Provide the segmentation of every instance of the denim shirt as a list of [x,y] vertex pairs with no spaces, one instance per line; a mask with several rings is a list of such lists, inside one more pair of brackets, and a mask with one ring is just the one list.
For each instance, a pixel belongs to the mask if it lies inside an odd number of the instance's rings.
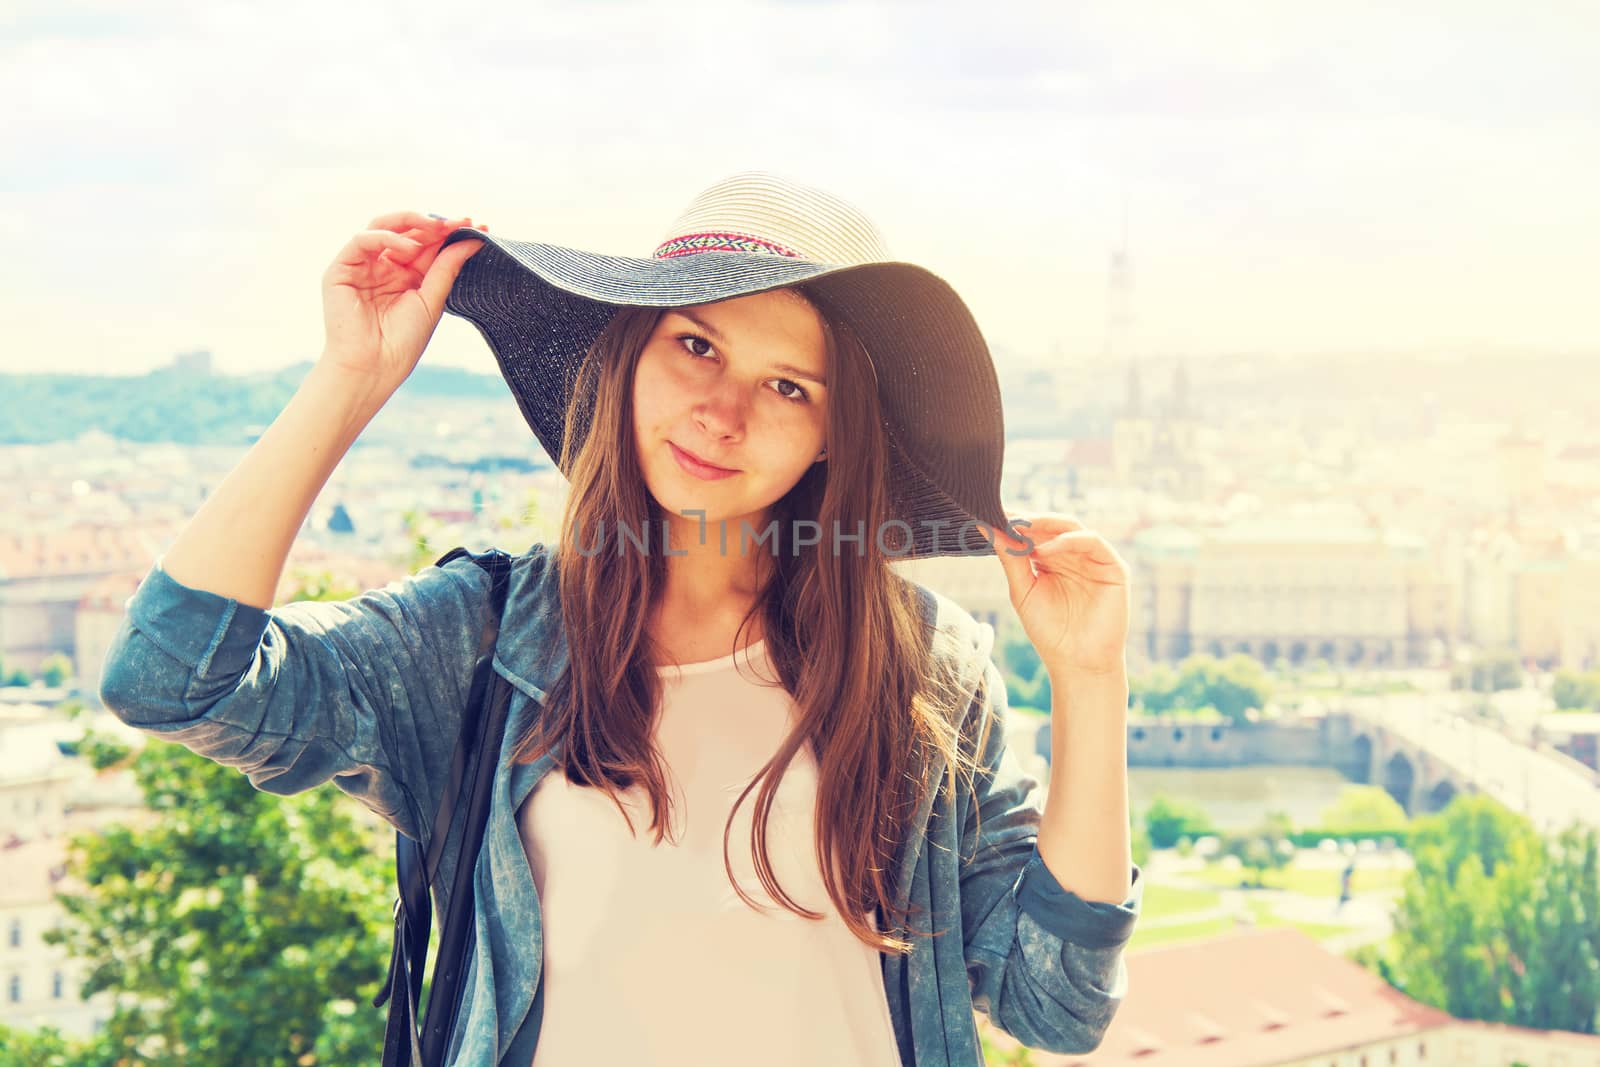
[[[441,795],[488,608],[489,576],[464,556],[343,601],[295,602],[268,611],[178,583],[156,561],[131,598],[107,653],[100,698],[122,721],[243,772],[259,790],[286,796],[331,781],[408,836],[426,842]],[[1060,885],[1037,852],[1040,807],[1029,796],[1037,784],[1005,745],[1005,683],[990,656],[995,633],[941,593],[916,585],[935,656],[951,657],[969,699],[963,738],[992,704],[1002,718],[991,729],[974,791],[962,775],[953,801],[944,789],[930,789],[896,855],[898,906],[917,905],[910,928],[943,935],[915,938],[911,954],[880,956],[885,991],[903,1067],[979,1067],[983,1062],[973,1009],[1028,1047],[1067,1054],[1094,1051],[1128,990],[1123,952],[1140,911],[1145,882],[1134,864],[1130,898],[1119,904],[1085,900]],[[510,750],[526,716],[537,714],[567,661],[553,555],[539,543],[515,560],[492,667],[515,688],[484,841],[474,872],[476,943],[448,1063],[529,1067],[543,1012],[541,910],[517,821],[515,812],[558,757],[555,751],[530,764],[513,764]],[[454,849],[447,847],[438,884],[451,885]],[[946,763],[936,756],[929,772],[937,785]],[[717,1008],[707,1004],[707,1032],[715,1034]],[[448,903],[436,892],[438,915]]]

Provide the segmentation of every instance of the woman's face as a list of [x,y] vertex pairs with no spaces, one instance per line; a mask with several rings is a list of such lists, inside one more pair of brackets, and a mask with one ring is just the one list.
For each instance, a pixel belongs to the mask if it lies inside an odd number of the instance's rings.
[[[827,420],[826,353],[822,321],[814,307],[789,289],[772,291],[664,312],[637,362],[633,392],[634,434],[640,466],[652,496],[676,523],[685,511],[704,511],[705,523],[730,520],[728,545],[737,545],[739,519],[749,519],[753,533],[761,533],[764,511],[791,489],[817,459],[824,445]],[[693,463],[696,458],[734,473],[710,477]]]

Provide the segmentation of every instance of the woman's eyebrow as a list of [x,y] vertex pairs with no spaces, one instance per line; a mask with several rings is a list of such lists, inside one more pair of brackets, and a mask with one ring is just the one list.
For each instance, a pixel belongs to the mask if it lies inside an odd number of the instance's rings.
[[[682,309],[672,309],[673,313],[687,319],[708,335],[710,339],[719,345],[727,347],[728,342],[725,336],[710,323],[689,311]],[[774,364],[772,369],[818,384],[826,389],[827,383],[825,377],[805,369],[786,364]]]

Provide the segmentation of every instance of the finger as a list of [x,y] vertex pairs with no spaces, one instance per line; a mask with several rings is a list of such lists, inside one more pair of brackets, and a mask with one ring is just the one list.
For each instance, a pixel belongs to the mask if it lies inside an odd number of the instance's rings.
[[1002,548],[996,554],[1006,578],[1010,597],[1014,605],[1020,602],[1036,578],[1029,555],[1016,555]]
[[1039,557],[1053,557],[1057,555],[1086,555],[1098,563],[1109,563],[1115,559],[1106,560],[1098,557],[1114,557],[1118,554],[1104,539],[1092,530],[1070,530],[1041,543],[1033,553]]
[[[461,226],[454,226],[433,230],[422,230],[414,228],[405,231],[404,235],[419,241],[424,248],[412,261],[412,265],[421,272],[426,272],[435,257],[444,246],[445,240]],[[487,233],[488,229],[487,224],[476,224],[469,228]]]
[[[1024,531],[1035,542],[1046,540],[1063,532],[1084,529],[1084,524],[1073,516],[1059,513],[1043,513],[1022,516],[1016,523],[1020,532]],[[1023,525],[1024,520],[1028,525]]]
[[391,258],[407,263],[422,247],[422,242],[404,235],[384,230],[375,229],[358,232],[347,243],[338,255],[338,263],[349,266],[362,266],[385,251],[391,251]]
[[1070,531],[1061,534],[1039,545],[1032,555],[1042,561],[1061,561],[1069,557],[1081,559],[1098,566],[1113,567],[1123,562],[1116,551],[1102,536],[1091,531]]
[[447,297],[462,266],[485,242],[478,240],[463,240],[433,254],[429,268],[420,286],[421,295],[427,307],[432,311],[437,308],[441,314]]
[[1057,554],[1063,552],[1080,552],[1109,547],[1101,536],[1093,531],[1081,530],[1065,531],[1041,542],[1035,548],[1035,554]]
[[448,217],[440,219],[427,214],[413,211],[396,211],[377,216],[367,224],[367,229],[397,230],[404,228],[419,228],[431,231],[436,231],[442,228],[449,229],[457,228],[469,221],[464,217]]

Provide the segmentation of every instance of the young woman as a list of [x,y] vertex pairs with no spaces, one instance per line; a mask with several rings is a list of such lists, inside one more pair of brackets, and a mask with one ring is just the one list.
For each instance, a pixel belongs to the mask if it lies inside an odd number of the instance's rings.
[[[974,1008],[1027,1046],[1071,1054],[1095,1049],[1128,989],[1123,957],[1144,888],[1129,852],[1125,740],[1128,568],[1107,542],[1065,515],[1031,516],[1015,536],[997,498],[1003,428],[990,354],[960,297],[928,270],[890,258],[871,222],[836,196],[763,172],[743,172],[701,192],[649,258],[612,257],[488,235],[485,225],[406,212],[380,216],[352,238],[323,277],[327,348],[285,410],[205,503],[136,591],[106,663],[101,699],[126,721],[245,772],[259,789],[287,795],[331,780],[418,841],[431,832],[485,617],[489,579],[471,560],[453,560],[347,601],[271,604],[290,545],[316,495],[363,428],[411,372],[445,309],[470,319],[489,343],[530,427],[571,482],[561,541],[516,556],[493,665],[516,689],[475,884],[476,944],[448,1062],[548,1067],[599,1061],[636,1064],[981,1065]],[[1053,777],[1044,807],[1005,741],[1005,685],[991,655],[994,632],[942,595],[897,575],[894,557],[996,553],[1021,620],[1054,682]]]

